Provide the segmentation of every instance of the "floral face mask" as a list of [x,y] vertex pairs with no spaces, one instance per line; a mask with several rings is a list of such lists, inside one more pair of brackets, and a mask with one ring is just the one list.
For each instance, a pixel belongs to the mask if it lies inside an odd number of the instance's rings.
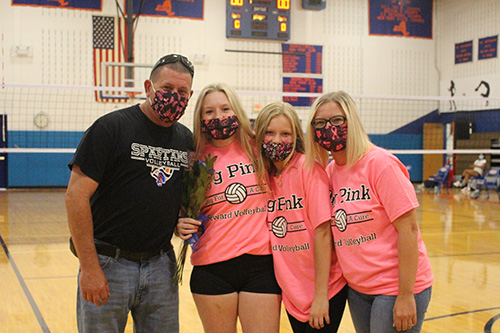
[[174,122],[180,119],[184,113],[186,109],[188,102],[188,98],[180,95],[176,92],[168,91],[156,91],[152,85],[155,95],[152,101],[150,101],[152,108],[161,121],[168,123]]
[[217,118],[206,120],[202,120],[202,131],[209,134],[213,139],[218,140],[224,140],[229,138],[234,135],[239,127],[238,119],[235,114],[231,116]]
[[263,142],[261,147],[262,153],[264,156],[275,162],[284,160],[292,153],[293,149],[293,143],[275,143],[271,142],[267,143]]

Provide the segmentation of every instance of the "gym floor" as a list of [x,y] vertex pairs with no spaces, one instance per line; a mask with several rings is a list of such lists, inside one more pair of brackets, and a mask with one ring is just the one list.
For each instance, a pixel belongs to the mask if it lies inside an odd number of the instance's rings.
[[[0,252],[0,298],[2,302],[0,309],[0,332],[76,332],[76,296],[78,261],[68,250],[69,233],[66,220],[63,189],[41,190],[11,190],[0,192],[0,241],[3,248]],[[422,236],[427,247],[435,278],[432,297],[422,332],[500,332],[500,289],[500,201],[497,193],[493,193],[488,200],[484,192],[478,200],[468,198],[456,189],[444,190],[441,194],[427,193],[418,193],[420,205],[417,211]],[[184,282],[180,289],[180,314],[181,332],[203,332],[202,326],[189,290],[189,277],[192,267],[187,262],[184,274]],[[355,332],[347,308],[339,332]],[[292,332],[283,308],[280,332]],[[176,250],[180,242],[178,238],[173,238]],[[130,319],[126,331],[133,332]]]

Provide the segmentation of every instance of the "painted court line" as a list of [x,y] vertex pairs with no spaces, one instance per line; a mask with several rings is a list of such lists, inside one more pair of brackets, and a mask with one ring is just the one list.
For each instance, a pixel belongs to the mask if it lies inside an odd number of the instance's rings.
[[467,311],[451,314],[434,317],[429,318],[425,318],[424,321],[427,321],[439,319],[450,317],[467,314],[472,313],[487,311],[496,310],[500,309],[500,307],[495,307],[491,308],[482,309]]
[[491,333],[491,330],[494,323],[499,319],[500,319],[500,314],[498,314],[490,319],[486,324],[484,329],[484,333]]
[[23,279],[13,259],[10,254],[6,244],[0,234],[0,242],[13,269],[26,297],[27,298],[36,317],[42,330],[42,332],[47,333],[51,333],[39,309]]

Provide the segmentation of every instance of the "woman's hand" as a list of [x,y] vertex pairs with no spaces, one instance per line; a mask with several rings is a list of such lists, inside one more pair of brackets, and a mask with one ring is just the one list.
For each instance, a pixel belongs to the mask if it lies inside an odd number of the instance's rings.
[[393,309],[393,318],[394,322],[393,325],[397,331],[405,331],[411,328],[416,325],[417,321],[417,317],[416,304],[415,299],[413,294],[408,295],[398,295]]
[[327,297],[315,297],[312,304],[309,319],[309,325],[315,329],[319,329],[323,328],[326,324],[330,324],[329,309],[329,301]]

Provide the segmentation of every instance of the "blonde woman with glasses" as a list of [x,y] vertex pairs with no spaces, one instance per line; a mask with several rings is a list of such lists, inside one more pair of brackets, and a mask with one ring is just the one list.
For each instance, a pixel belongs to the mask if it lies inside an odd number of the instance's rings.
[[[326,94],[318,98],[313,105],[307,129],[306,148],[311,151],[306,164],[311,165],[316,161],[327,167],[332,195],[331,199],[334,207],[334,224],[332,228],[336,253],[349,287],[348,300],[351,316],[357,332],[420,332],[426,311],[430,301],[433,276],[417,221],[415,212],[418,202],[406,168],[394,155],[371,143],[359,118],[354,100],[345,92],[340,91]],[[329,163],[329,152],[334,160]]]

